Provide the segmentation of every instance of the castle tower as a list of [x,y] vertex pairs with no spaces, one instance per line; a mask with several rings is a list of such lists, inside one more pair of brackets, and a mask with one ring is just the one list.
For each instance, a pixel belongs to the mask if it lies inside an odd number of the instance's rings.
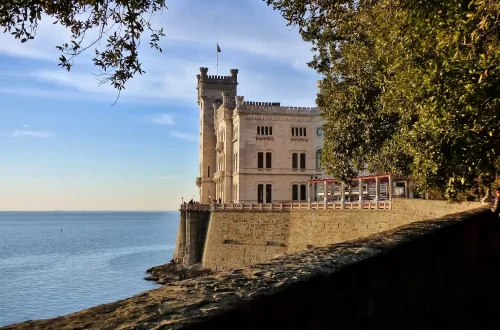
[[199,188],[199,201],[202,203],[209,203],[210,199],[215,199],[216,187],[213,178],[215,172],[217,171],[216,166],[216,139],[214,123],[214,103],[222,103],[222,92],[226,92],[229,97],[236,97],[237,93],[237,78],[238,70],[234,69],[230,70],[230,76],[220,76],[208,75],[208,68],[201,67],[199,76],[197,74],[198,88],[198,103],[200,107],[200,153],[199,176],[196,180],[196,183]]

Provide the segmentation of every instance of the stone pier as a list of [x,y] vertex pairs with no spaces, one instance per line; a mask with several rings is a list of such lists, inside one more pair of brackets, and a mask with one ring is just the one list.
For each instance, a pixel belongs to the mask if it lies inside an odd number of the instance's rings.
[[176,247],[174,253],[174,261],[181,264],[190,265],[201,263],[207,234],[208,226],[210,219],[210,209],[204,205],[194,204],[186,204],[181,207],[180,212],[180,221],[177,234]]

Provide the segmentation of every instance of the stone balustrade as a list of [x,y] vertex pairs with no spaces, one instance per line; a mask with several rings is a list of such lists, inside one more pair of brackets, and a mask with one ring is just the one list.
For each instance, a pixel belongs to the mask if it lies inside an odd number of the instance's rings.
[[371,209],[382,210],[391,209],[392,205],[391,201],[364,201],[362,202],[330,202],[326,203],[322,202],[305,202],[271,203],[228,203],[224,203],[220,204],[216,203],[208,204],[182,204],[180,210],[207,211],[233,210],[260,211],[298,210],[334,210],[357,209]]
[[202,211],[206,212],[211,211],[211,205],[209,204],[191,204],[187,203],[181,205],[180,210],[183,211],[189,210],[190,211]]

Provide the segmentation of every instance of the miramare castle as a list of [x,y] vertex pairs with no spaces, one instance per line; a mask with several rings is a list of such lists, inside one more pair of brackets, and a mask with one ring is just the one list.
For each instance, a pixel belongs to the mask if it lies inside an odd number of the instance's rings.
[[219,199],[225,203],[266,203],[284,201],[308,201],[308,180],[312,177],[322,177],[322,172],[320,159],[323,145],[322,126],[324,122],[318,108],[302,107],[282,107],[280,103],[248,102],[241,96],[237,96],[238,70],[232,69],[229,76],[218,76],[208,75],[208,68],[201,67],[198,77],[198,103],[200,107],[200,153],[199,176],[196,180],[200,195],[199,201],[204,204]]

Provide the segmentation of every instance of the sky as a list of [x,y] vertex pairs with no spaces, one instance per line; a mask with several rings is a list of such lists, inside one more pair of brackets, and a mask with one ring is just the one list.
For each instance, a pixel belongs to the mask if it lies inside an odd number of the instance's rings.
[[69,73],[57,66],[60,54],[55,47],[69,41],[70,32],[43,16],[35,39],[22,44],[9,34],[0,34],[0,210],[176,210],[183,199],[199,198],[195,180],[198,175],[199,109],[197,104],[196,77],[200,67],[209,67],[209,74],[216,74],[216,42],[220,47],[218,75],[228,75],[231,68],[239,69],[238,94],[252,101],[278,102],[290,106],[314,106],[317,91],[316,82],[320,77],[305,64],[312,59],[311,46],[302,40],[296,28],[286,27],[286,20],[260,0],[169,0],[165,12],[153,18],[154,27],[163,27],[166,35],[161,41],[162,53],[146,47],[149,35],[145,34],[140,51],[140,60],[146,73],[128,82],[117,103],[113,105],[118,93],[110,86],[99,86],[93,74],[98,73],[91,60],[93,54],[91,50],[78,57]]

